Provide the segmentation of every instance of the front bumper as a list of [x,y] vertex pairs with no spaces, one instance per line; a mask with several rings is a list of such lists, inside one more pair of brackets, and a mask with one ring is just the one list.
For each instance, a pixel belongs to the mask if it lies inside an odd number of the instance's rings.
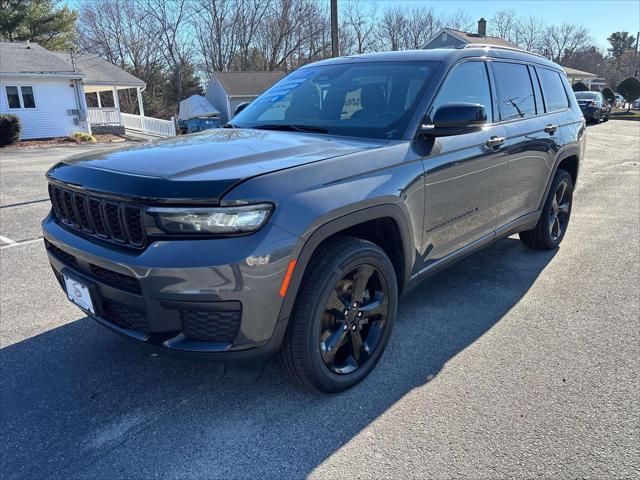
[[95,314],[85,312],[103,325],[133,340],[169,351],[227,362],[250,360],[271,356],[279,347],[286,328],[286,319],[278,320],[283,300],[278,293],[293,250],[299,239],[274,225],[269,224],[253,235],[232,238],[156,241],[140,252],[102,244],[75,234],[60,224],[51,215],[43,221],[44,238],[50,263],[63,289],[62,272],[71,274],[92,286]]

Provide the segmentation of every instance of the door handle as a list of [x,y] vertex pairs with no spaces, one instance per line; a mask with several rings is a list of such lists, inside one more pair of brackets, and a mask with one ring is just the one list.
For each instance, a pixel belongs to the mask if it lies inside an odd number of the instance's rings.
[[558,125],[554,124],[548,124],[544,129],[544,131],[550,134],[551,134],[557,131],[558,127]]
[[507,137],[503,137],[493,136],[488,140],[487,139],[486,145],[487,147],[494,148],[498,147],[504,143]]

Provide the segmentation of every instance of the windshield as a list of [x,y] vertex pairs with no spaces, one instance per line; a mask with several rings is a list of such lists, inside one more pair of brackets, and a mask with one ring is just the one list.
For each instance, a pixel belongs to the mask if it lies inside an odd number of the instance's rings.
[[352,63],[301,68],[284,78],[256,99],[232,120],[233,126],[244,128],[286,129],[316,133],[384,139],[400,139],[421,97],[436,66],[436,62],[381,62],[377,63]]
[[575,95],[577,99],[593,99],[593,100],[597,99],[597,92],[576,92]]

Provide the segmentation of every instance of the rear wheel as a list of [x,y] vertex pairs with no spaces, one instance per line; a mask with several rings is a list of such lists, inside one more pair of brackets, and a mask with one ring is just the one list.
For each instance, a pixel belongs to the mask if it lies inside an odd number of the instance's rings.
[[289,378],[312,388],[331,393],[348,389],[365,378],[376,365],[388,342],[394,322],[397,303],[397,283],[394,268],[386,254],[376,245],[370,242],[349,237],[337,237],[326,244],[314,255],[302,285],[279,357],[279,363]]
[[559,169],[556,174],[539,219],[535,227],[528,231],[520,232],[519,236],[523,244],[532,249],[545,250],[549,250],[558,247],[564,237],[570,218],[572,205],[573,187],[572,179],[569,173],[564,170]]

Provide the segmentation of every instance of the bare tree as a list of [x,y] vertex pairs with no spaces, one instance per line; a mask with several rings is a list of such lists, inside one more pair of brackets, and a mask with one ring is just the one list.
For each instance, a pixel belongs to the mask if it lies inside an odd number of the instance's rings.
[[375,21],[376,15],[376,6],[370,4],[366,7],[358,0],[354,0],[346,4],[342,17],[344,18],[342,26],[343,31],[341,42],[343,53],[351,53],[360,54],[375,50],[376,43],[375,32],[376,25]]
[[475,22],[468,13],[461,9],[460,9],[444,19],[443,26],[462,31],[470,31],[474,30],[474,26]]
[[511,9],[503,9],[496,12],[489,22],[489,33],[494,36],[502,38],[513,42],[513,38],[517,23],[517,19],[515,11]]
[[169,69],[174,72],[175,80],[175,92],[178,99],[183,99],[183,70],[188,63],[192,49],[184,30],[187,22],[189,0],[146,0],[145,13],[151,21],[151,25],[162,48],[160,50]]
[[404,48],[409,49],[419,49],[423,48],[427,42],[436,32],[440,27],[440,22],[434,14],[433,9],[424,7],[414,7],[407,13],[404,35]]
[[400,50],[404,48],[403,41],[405,37],[407,25],[407,19],[401,7],[395,6],[386,9],[378,27],[378,31],[381,39],[384,43],[386,49],[394,51]]
[[193,29],[195,33],[196,41],[199,48],[199,56],[201,67],[207,75],[211,76],[213,72],[229,70],[238,49],[238,44],[235,37],[237,29],[237,18],[234,14],[235,0],[201,0],[195,6],[195,10],[190,20]]
[[520,19],[516,22],[514,34],[514,42],[519,47],[525,50],[538,53],[543,53],[545,40],[545,27],[543,22],[537,18],[532,16],[530,16],[524,19]]
[[586,28],[574,25],[564,23],[559,26],[554,25],[547,29],[545,39],[545,50],[547,55],[554,61],[561,64],[565,59],[570,58],[575,51],[581,48],[585,48],[590,41]]

